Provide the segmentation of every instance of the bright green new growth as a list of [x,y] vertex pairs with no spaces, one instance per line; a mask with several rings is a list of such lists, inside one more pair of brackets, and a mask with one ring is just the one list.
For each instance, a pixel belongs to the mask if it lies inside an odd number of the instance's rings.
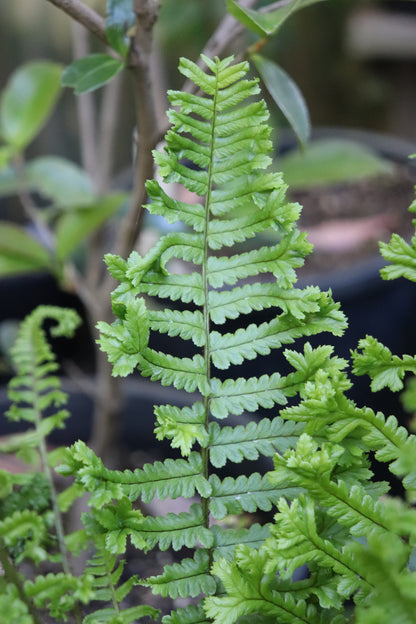
[[[327,331],[339,336],[345,328],[345,318],[329,294],[311,286],[301,291],[295,287],[296,271],[312,248],[295,225],[301,208],[285,199],[286,187],[279,173],[264,171],[271,165],[268,113],[264,102],[251,99],[259,90],[256,80],[247,80],[248,63],[204,59],[212,73],[206,75],[194,63],[182,58],[179,70],[201,88],[202,96],[173,91],[168,94],[173,107],[168,114],[173,128],[167,133],[165,151],[155,153],[155,160],[166,183],[179,182],[196,196],[193,204],[174,199],[157,181],[148,181],[147,190],[152,201],[147,207],[151,213],[162,215],[171,225],[182,221],[188,230],[167,234],[143,257],[134,251],[127,260],[112,255],[105,258],[111,273],[120,283],[112,297],[114,311],[118,318],[114,324],[99,323],[100,343],[113,365],[113,374],[125,376],[137,367],[145,377],[197,394],[192,407],[155,406],[157,439],[169,438],[172,447],[181,449],[182,459],[151,463],[132,471],[117,472],[109,470],[80,442],[71,450],[70,470],[91,494],[93,505],[108,504],[113,499],[149,502],[152,498],[201,497],[187,512],[146,519],[134,526],[126,520],[118,529],[130,535],[133,543],[146,542],[145,548],[195,548],[194,554],[167,568],[160,575],[142,580],[156,593],[172,597],[201,597],[221,592],[211,570],[212,562],[223,557],[231,558],[236,543],[258,547],[268,534],[268,527],[226,528],[212,522],[212,517],[221,522],[228,514],[271,510],[280,498],[298,491],[284,484],[274,485],[265,476],[255,472],[248,476],[219,478],[214,469],[292,448],[304,426],[285,422],[277,415],[232,428],[212,420],[287,404],[321,369],[335,375],[346,366],[344,361],[333,357],[331,347],[305,347],[303,353],[284,351],[294,372],[245,378],[243,372],[235,378],[218,378],[218,372],[267,354],[300,338]],[[154,350],[149,339],[153,331],[194,342],[195,354],[190,358]],[[201,602],[164,618],[165,623],[205,621]],[[275,229],[276,244],[247,251],[235,247],[271,228]],[[174,302],[162,311],[148,307],[147,295]],[[268,322],[246,321],[247,314],[272,308]],[[233,334],[223,330],[226,320],[241,318],[241,327]],[[169,264],[172,259],[184,261],[185,272],[173,273]]]

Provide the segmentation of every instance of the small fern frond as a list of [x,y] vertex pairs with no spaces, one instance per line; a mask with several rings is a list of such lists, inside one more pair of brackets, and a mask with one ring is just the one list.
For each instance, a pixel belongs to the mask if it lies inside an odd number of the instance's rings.
[[253,513],[258,509],[265,511],[271,511],[274,502],[282,496],[294,496],[299,490],[295,487],[277,487],[269,481],[267,475],[261,475],[258,473],[253,473],[248,476],[241,475],[235,479],[231,477],[227,477],[221,481],[217,475],[213,474],[210,478],[210,483],[212,487],[212,492],[210,502],[210,511],[215,519],[219,520],[223,519],[226,515],[233,514],[239,515],[244,511]]
[[401,358],[392,354],[390,350],[376,339],[370,336],[366,336],[366,338],[359,341],[358,350],[353,351],[352,355],[353,361],[353,372],[357,375],[368,375],[372,378],[371,389],[375,392],[385,387],[389,387],[393,391],[397,391],[403,389],[403,377],[406,372],[411,372],[416,375],[416,357],[405,355]]
[[0,579],[0,613],[7,614],[8,620],[8,624],[34,624],[34,620],[26,604],[22,600],[15,585],[5,583],[3,579]]
[[239,425],[233,428],[229,427],[220,427],[216,422],[210,423],[209,432],[210,463],[216,468],[221,468],[229,461],[239,464],[243,459],[252,460],[257,460],[260,455],[267,457],[273,456],[276,451],[283,453],[286,449],[296,446],[298,438],[303,430],[303,426],[288,422],[284,422],[279,416],[272,420],[265,418],[258,422],[250,421],[247,426]]
[[236,546],[244,544],[252,548],[259,548],[270,535],[270,525],[260,525],[256,523],[247,528],[233,529],[224,529],[217,525],[211,526],[211,531],[214,538],[214,544],[213,557],[214,561],[223,558],[232,560]]
[[216,588],[215,580],[209,572],[209,553],[206,549],[199,548],[195,553],[193,558],[189,558],[183,559],[181,563],[175,563],[165,567],[162,575],[149,577],[141,582],[144,586],[151,587],[153,592],[164,597],[168,596],[174,599],[181,597],[195,597],[203,593],[207,595],[214,593]]
[[54,574],[50,573],[45,576],[37,576],[34,581],[27,580],[24,585],[24,589],[26,594],[34,603],[38,608],[47,609],[51,616],[60,620],[65,620],[67,613],[71,611],[78,602],[86,603],[90,601],[94,596],[90,578],[86,576],[78,577],[62,573]]
[[199,454],[192,452],[187,460],[182,459],[174,460],[169,458],[164,461],[146,464],[141,469],[120,471],[107,469],[103,465],[101,460],[83,442],[79,441],[67,450],[64,463],[57,467],[57,471],[65,476],[72,476],[83,485],[86,491],[91,493],[91,503],[94,507],[99,508],[115,499],[120,499],[126,497],[134,501],[141,497],[144,502],[149,502],[157,495],[162,501],[168,497],[175,498],[182,496],[190,498],[197,492],[202,496],[209,496],[211,489],[207,480],[203,476],[202,460]]
[[141,523],[140,533],[149,548],[153,548],[157,543],[161,551],[166,550],[171,547],[175,550],[179,550],[183,547],[195,548],[198,542],[205,548],[210,548],[213,544],[213,536],[210,530],[203,526],[203,514],[201,506],[197,504],[193,504],[190,508],[189,512],[180,512],[179,514],[169,513],[164,517],[148,517]]
[[48,554],[46,548],[48,533],[48,529],[51,524],[51,517],[46,524],[44,514],[40,515],[38,511],[27,509],[17,510],[0,520],[0,540],[13,554],[16,562],[20,562],[26,558],[30,559],[38,563],[48,558]]
[[413,236],[410,244],[397,234],[393,233],[389,243],[380,242],[380,252],[386,261],[393,263],[382,268],[380,272],[383,279],[390,280],[403,277],[416,283],[416,236]]
[[389,531],[391,527],[391,519],[387,513],[385,506],[368,494],[362,484],[357,483],[350,487],[340,478],[336,481],[332,479],[332,471],[336,479],[335,467],[340,460],[340,455],[345,451],[340,447],[326,443],[318,451],[318,445],[306,434],[301,434],[295,450],[288,450],[283,457],[275,454],[275,464],[276,470],[269,475],[270,482],[276,486],[287,483],[300,488],[305,488],[317,503],[328,509],[328,514],[336,518],[339,523],[349,528],[352,534],[358,536],[365,536],[380,532],[384,533]]

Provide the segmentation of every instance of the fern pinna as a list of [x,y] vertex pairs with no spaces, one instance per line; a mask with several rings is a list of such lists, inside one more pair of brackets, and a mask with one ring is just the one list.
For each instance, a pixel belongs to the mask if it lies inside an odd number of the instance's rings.
[[[284,351],[294,370],[290,373],[220,379],[217,373],[294,342],[298,338],[326,331],[341,335],[346,321],[329,294],[311,286],[302,291],[295,287],[296,271],[312,248],[295,225],[301,208],[285,199],[286,187],[279,173],[265,171],[271,163],[268,112],[265,103],[251,98],[260,91],[256,80],[247,80],[248,63],[204,58],[210,72],[183,58],[179,70],[202,90],[200,96],[171,90],[169,96],[172,107],[168,114],[172,127],[167,134],[165,150],[154,155],[165,183],[178,182],[196,196],[194,204],[176,200],[155,180],[148,182],[149,212],[163,216],[169,223],[184,222],[187,231],[174,231],[164,236],[144,257],[134,251],[127,260],[111,255],[105,257],[111,275],[121,283],[112,294],[113,309],[118,319],[112,324],[99,323],[100,343],[113,365],[113,374],[125,376],[137,368],[145,377],[196,395],[192,406],[155,405],[155,434],[158,439],[167,438],[183,457],[154,462],[132,471],[111,471],[80,441],[67,453],[66,468],[91,494],[91,505],[102,510],[102,524],[114,529],[106,541],[110,553],[123,553],[127,534],[138,548],[193,548],[194,554],[141,582],[162,596],[194,598],[219,592],[217,580],[211,573],[212,562],[222,556],[230,556],[236,543],[259,544],[268,534],[268,527],[226,528],[217,523],[230,514],[271,509],[273,504],[290,490],[284,485],[274,486],[260,473],[221,478],[215,471],[229,463],[269,456],[294,444],[304,425],[285,424],[279,416],[254,420],[247,426],[219,426],[228,417],[285,404],[321,369],[338,370],[346,364],[331,355],[331,348],[305,346],[303,353]],[[131,504],[139,499],[148,503],[155,496],[161,499],[181,497],[193,499],[188,511],[140,519]],[[191,358],[154,350],[149,340],[154,331],[192,341],[196,352]],[[200,602],[165,617],[165,623],[200,622],[206,619]],[[232,248],[270,229],[274,229],[277,243],[245,251]],[[251,312],[274,308],[269,322],[244,322]],[[148,295],[176,302],[161,310],[148,305]],[[241,317],[241,327],[234,333],[224,331],[225,321]],[[180,259],[188,270],[174,274],[169,264],[172,259]]]

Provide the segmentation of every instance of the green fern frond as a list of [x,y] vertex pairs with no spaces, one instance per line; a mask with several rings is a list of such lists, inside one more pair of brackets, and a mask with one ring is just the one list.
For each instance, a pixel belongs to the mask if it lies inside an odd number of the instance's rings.
[[386,534],[392,527],[392,520],[389,516],[384,505],[372,497],[358,481],[350,487],[340,477],[336,482],[332,477],[332,473],[344,451],[341,447],[325,443],[318,451],[318,445],[306,434],[302,434],[295,450],[288,450],[283,457],[275,454],[275,462],[276,470],[270,474],[269,478],[271,483],[278,487],[283,483],[305,489],[317,502],[328,510],[328,514],[336,518],[339,523],[349,528],[352,534],[359,537],[381,532]]
[[34,624],[34,620],[28,609],[27,605],[20,599],[16,586],[11,584],[5,584],[1,578],[0,581],[0,613],[7,614],[8,624]]
[[37,563],[48,558],[48,554],[46,548],[48,533],[48,529],[51,525],[51,517],[46,524],[44,514],[40,515],[37,511],[29,509],[20,509],[3,518],[0,522],[0,540],[8,549],[12,551],[17,562],[19,562],[26,558],[31,559]]
[[247,426],[239,425],[233,428],[229,427],[220,427],[216,422],[210,423],[209,432],[210,463],[217,468],[223,467],[227,461],[238,463],[244,459],[257,460],[260,455],[272,457],[276,451],[282,453],[288,448],[295,446],[299,435],[303,432],[303,427],[289,422],[284,422],[279,416],[272,420],[265,418],[258,422],[251,421]]
[[149,548],[153,548],[157,543],[161,551],[166,550],[171,547],[175,550],[179,550],[183,547],[195,548],[198,542],[205,548],[210,548],[213,544],[214,539],[211,531],[203,526],[203,512],[201,506],[197,504],[193,504],[190,508],[189,512],[180,512],[179,514],[169,513],[164,517],[147,517],[142,523],[140,529],[140,534]]
[[86,576],[78,577],[62,573],[54,574],[50,573],[45,576],[37,576],[34,581],[27,580],[24,585],[25,593],[34,603],[39,608],[43,608],[47,609],[51,616],[64,621],[67,613],[73,609],[77,602],[88,603],[93,597],[93,589],[89,577]]
[[185,608],[179,608],[175,611],[170,614],[163,617],[162,620],[162,624],[209,624],[209,620],[207,618],[203,609],[202,603],[201,602],[196,605],[192,604],[189,605]]
[[210,478],[210,483],[212,487],[212,492],[210,502],[210,511],[215,519],[223,519],[226,515],[233,514],[239,515],[243,510],[252,513],[259,509],[263,511],[270,511],[274,502],[278,500],[281,496],[292,496],[298,492],[298,489],[294,487],[277,487],[269,481],[267,475],[261,475],[258,473],[253,473],[248,476],[241,475],[235,479],[231,477],[227,477],[221,481],[217,475],[213,474]]
[[209,564],[210,556],[207,550],[201,548],[195,551],[194,558],[189,558],[183,559],[181,563],[175,563],[165,567],[162,575],[149,577],[142,581],[142,585],[150,587],[155,594],[160,594],[163,598],[168,596],[174,599],[180,597],[195,597],[203,593],[207,595],[214,593],[216,588],[215,580],[209,572]]
[[[281,496],[293,496],[301,490],[297,485],[276,485],[259,473],[222,480],[210,470],[245,459],[254,460],[293,448],[305,424],[285,423],[280,417],[224,428],[211,420],[285,405],[323,370],[334,376],[345,368],[345,361],[333,356],[331,347],[313,349],[307,344],[300,355],[286,349],[286,356],[295,369],[286,376],[279,373],[252,377],[215,377],[215,369],[225,370],[322,331],[341,336],[347,322],[329,292],[323,293],[317,288],[295,289],[296,269],[302,266],[312,247],[297,226],[301,206],[286,200],[287,187],[280,173],[266,171],[273,160],[266,103],[251,98],[259,92],[258,80],[247,80],[248,64],[203,57],[209,72],[182,58],[179,70],[202,90],[198,95],[169,91],[172,108],[167,114],[172,126],[166,136],[166,147],[153,155],[164,183],[178,183],[196,195],[188,203],[169,196],[169,187],[154,181],[147,182],[150,213],[163,216],[169,224],[184,223],[188,229],[170,231],[144,257],[134,251],[126,260],[107,254],[108,271],[119,283],[111,298],[116,321],[111,325],[99,323],[101,348],[107,352],[115,375],[124,375],[137,368],[141,374],[164,385],[199,394],[191,407],[155,406],[156,438],[170,440],[172,448],[179,448],[184,459],[158,462],[133,471],[110,471],[79,442],[71,448],[60,472],[72,475],[91,495],[91,505],[101,509],[125,498],[150,502],[152,498],[201,497],[187,512],[140,520],[136,535],[150,548],[195,548],[194,556],[166,568],[163,574],[142,581],[156,593],[173,598],[220,592],[210,568],[212,561],[223,556],[231,557],[238,543],[258,547],[268,534],[268,527],[228,528],[214,526],[211,519],[244,512],[270,511]],[[292,601],[287,588],[277,600],[260,600],[267,613],[284,618],[285,604],[296,619],[280,621],[324,622],[312,605],[307,605],[300,590]],[[196,354],[189,358],[151,348],[153,331],[193,343]],[[201,606],[180,611],[185,623],[206,622]],[[270,320],[261,324],[246,319],[250,312],[270,310]],[[171,300],[165,309],[148,309],[144,297],[155,296],[160,301]],[[229,319],[241,319],[241,328],[234,332],[220,327]],[[177,260],[183,264],[183,272],[172,272]],[[273,243],[265,245],[267,230],[273,233]],[[178,612],[163,621],[177,624]],[[250,241],[250,248],[237,247]],[[180,310],[170,303],[180,301]]]
[[335,371],[335,376],[329,375],[327,371],[320,370],[316,377],[305,385],[302,402],[296,406],[284,409],[281,413],[284,418],[305,424],[305,432],[316,437],[323,436],[335,443],[342,442],[344,446],[353,445],[362,447],[364,443],[367,449],[375,451],[376,460],[389,463],[389,470],[399,476],[403,477],[403,485],[407,488],[413,488],[416,482],[416,437],[408,432],[406,428],[400,425],[394,416],[385,417],[380,411],[376,413],[368,407],[360,408],[343,394],[349,389],[350,384],[346,376]]
[[366,338],[359,341],[358,347],[361,351],[357,350],[353,351],[352,355],[353,359],[353,372],[357,375],[368,375],[372,378],[371,387],[373,391],[378,391],[384,387],[388,387],[393,391],[397,391],[403,389],[403,377],[406,372],[411,372],[416,375],[416,357],[405,355],[401,358],[392,354],[390,350],[376,339],[370,336],[366,336]]
[[[389,243],[381,242],[379,244],[381,254],[387,261],[393,263],[381,269],[380,273],[383,279],[390,280],[403,277],[414,282],[416,281],[416,236],[412,237],[410,244],[397,234],[393,233]],[[416,226],[416,220],[412,222]]]
[[144,502],[150,502],[156,495],[162,500],[168,497],[175,498],[182,496],[190,498],[197,492],[202,496],[209,496],[211,489],[206,479],[203,475],[202,461],[200,455],[192,452],[187,460],[182,459],[174,460],[169,458],[162,462],[158,461],[153,464],[145,464],[142,469],[119,471],[105,468],[101,460],[83,442],[79,441],[67,450],[64,463],[57,467],[57,471],[66,476],[72,475],[82,484],[86,491],[91,493],[91,503],[94,507],[99,508],[115,499],[120,499],[126,497],[133,501],[141,497]]

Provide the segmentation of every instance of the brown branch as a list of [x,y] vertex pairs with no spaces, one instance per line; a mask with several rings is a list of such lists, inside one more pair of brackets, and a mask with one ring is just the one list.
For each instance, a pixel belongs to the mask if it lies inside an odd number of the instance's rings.
[[66,13],[76,21],[81,24],[97,37],[108,46],[108,42],[105,30],[105,19],[92,9],[79,0],[46,0]]
[[152,46],[153,28],[158,16],[158,4],[154,0],[134,1],[134,10],[136,14],[136,31],[131,47],[127,67],[130,71],[133,80],[136,103],[136,115],[138,130],[138,143],[135,158],[134,183],[131,207],[122,224],[117,243],[117,252],[123,257],[127,257],[135,246],[141,228],[143,217],[143,209],[147,196],[145,185],[146,180],[153,178],[153,160],[152,151],[159,135],[157,116],[157,108],[154,101],[154,90],[152,86]]

